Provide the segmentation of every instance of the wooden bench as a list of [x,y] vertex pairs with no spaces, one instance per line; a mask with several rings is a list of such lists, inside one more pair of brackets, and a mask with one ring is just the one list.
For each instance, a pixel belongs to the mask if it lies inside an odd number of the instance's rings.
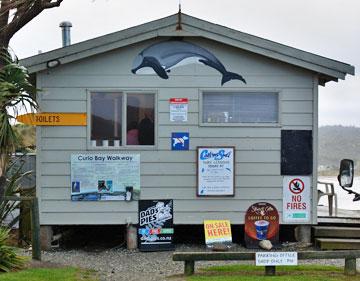
[[[232,261],[236,260],[243,261],[255,261],[256,252],[174,252],[173,257],[173,261],[185,261],[184,272],[185,275],[191,275],[194,273],[195,261]],[[356,258],[360,258],[360,250],[348,250],[344,251],[310,251],[298,252],[298,260],[325,259],[345,259],[344,274],[347,275],[356,275]],[[275,275],[276,270],[276,266],[265,266],[265,274],[270,276]]]

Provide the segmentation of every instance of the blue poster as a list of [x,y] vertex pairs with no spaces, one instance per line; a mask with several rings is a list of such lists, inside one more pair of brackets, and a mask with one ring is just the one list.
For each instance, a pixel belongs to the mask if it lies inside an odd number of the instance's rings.
[[174,150],[189,150],[189,133],[179,132],[175,133],[172,133],[171,142],[171,149]]

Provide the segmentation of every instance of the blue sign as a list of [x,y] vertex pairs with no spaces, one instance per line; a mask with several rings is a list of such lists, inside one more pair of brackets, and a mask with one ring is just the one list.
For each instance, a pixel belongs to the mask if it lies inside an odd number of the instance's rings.
[[175,133],[172,133],[171,142],[171,149],[174,150],[189,150],[189,133],[179,132]]

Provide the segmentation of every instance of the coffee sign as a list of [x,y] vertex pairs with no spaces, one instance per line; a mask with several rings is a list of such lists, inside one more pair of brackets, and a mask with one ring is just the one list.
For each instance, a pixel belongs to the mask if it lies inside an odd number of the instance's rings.
[[250,206],[247,211],[245,217],[245,243],[248,248],[258,248],[258,245],[261,240],[270,240],[273,244],[277,244],[279,241],[279,215],[277,209],[272,205],[266,202],[259,202]]

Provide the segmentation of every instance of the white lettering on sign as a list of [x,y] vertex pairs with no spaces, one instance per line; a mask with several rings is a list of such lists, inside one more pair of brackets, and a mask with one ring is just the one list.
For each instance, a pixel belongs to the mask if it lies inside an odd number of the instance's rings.
[[256,255],[256,266],[278,266],[282,265],[289,266],[296,266],[298,263],[298,257],[297,252],[257,252]]
[[310,203],[311,195],[311,177],[297,176],[286,176],[283,180],[283,222],[293,223],[296,222],[303,222],[305,223],[310,221],[310,215],[311,207]]
[[187,122],[188,120],[188,98],[171,98],[170,101],[170,121],[173,122]]

